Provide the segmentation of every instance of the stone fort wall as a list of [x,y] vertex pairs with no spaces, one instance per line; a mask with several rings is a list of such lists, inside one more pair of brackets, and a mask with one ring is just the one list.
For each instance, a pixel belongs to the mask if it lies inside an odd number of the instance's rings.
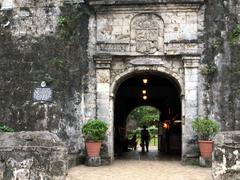
[[[48,130],[58,135],[68,145],[70,153],[78,153],[83,151],[83,142],[80,128],[83,122],[96,116],[96,84],[95,63],[93,57],[96,40],[92,38],[92,32],[88,30],[94,20],[88,17],[94,17],[97,9],[92,6],[99,6],[100,10],[103,4],[133,4],[132,0],[98,1],[43,1],[26,1],[0,0],[0,85],[0,121],[14,128],[18,131],[25,130]],[[204,3],[204,14],[202,28],[181,26],[182,18],[190,18],[194,21],[197,16],[175,14],[179,25],[176,29],[170,24],[164,28],[168,30],[164,40],[164,44],[160,44],[163,48],[159,50],[148,51],[160,55],[166,53],[173,54],[181,48],[185,52],[184,45],[178,45],[183,42],[177,40],[188,39],[189,53],[193,51],[202,53],[200,64],[200,75],[198,103],[198,109],[199,115],[204,115],[217,120],[221,124],[222,130],[236,130],[240,128],[240,110],[239,82],[240,70],[239,55],[239,37],[234,37],[234,32],[238,32],[240,17],[240,0],[221,1],[215,0],[206,2],[198,0],[177,0],[152,1],[140,0],[136,3],[154,6],[159,3],[176,3],[184,8],[183,3],[193,4],[198,3]],[[124,24],[128,17],[122,14],[123,34],[114,31],[115,39],[101,36],[101,31],[110,31],[103,26],[109,14],[99,19],[101,23],[98,27],[98,38],[97,51],[104,53],[106,49],[111,48],[110,43],[117,41],[122,45],[114,48],[119,52],[113,52],[113,55],[121,55],[121,47],[136,50],[135,56],[144,51],[136,46],[126,47],[125,43],[130,37],[134,44],[134,35]],[[33,100],[34,89],[40,85],[41,81],[46,81],[53,90],[53,100],[49,102],[37,102]],[[197,33],[203,51],[199,52],[196,37]],[[180,30],[183,34],[175,33],[174,30]],[[117,26],[119,22],[112,22]],[[170,15],[165,14],[166,19]]]

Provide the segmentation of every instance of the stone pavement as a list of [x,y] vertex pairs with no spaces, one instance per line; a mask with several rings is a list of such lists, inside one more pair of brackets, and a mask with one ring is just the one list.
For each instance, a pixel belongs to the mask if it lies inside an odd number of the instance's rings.
[[150,152],[142,154],[139,150],[135,152],[133,151],[127,153],[122,157],[115,160],[113,164],[108,166],[94,167],[88,167],[84,165],[78,166],[70,169],[68,172],[67,180],[212,180],[211,175],[211,168],[203,168],[195,166],[182,165],[180,159],[176,157],[171,156],[159,155],[156,150],[150,150]]

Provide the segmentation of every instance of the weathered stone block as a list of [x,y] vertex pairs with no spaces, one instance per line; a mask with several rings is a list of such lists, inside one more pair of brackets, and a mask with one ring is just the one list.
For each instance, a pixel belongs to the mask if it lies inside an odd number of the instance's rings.
[[227,132],[222,132],[216,135],[215,139],[214,140],[214,151],[213,156],[212,171],[212,175],[214,179],[218,180],[222,180],[222,179],[226,180],[239,179],[240,177],[240,154],[239,156],[240,150],[240,131],[231,131]]
[[200,166],[205,167],[212,167],[212,162],[210,157],[210,159],[206,159],[200,156],[199,158],[199,162]]
[[0,133],[0,169],[3,173],[0,179],[6,180],[15,179],[21,180],[32,179],[37,179],[41,180],[45,179],[58,180],[65,180],[66,172],[68,168],[68,156],[67,149],[65,145],[55,134],[45,131],[37,131],[35,132],[27,132],[5,133]]
[[86,163],[84,163],[88,166],[101,166],[101,157],[99,156],[95,156],[97,157],[87,157],[86,159]]

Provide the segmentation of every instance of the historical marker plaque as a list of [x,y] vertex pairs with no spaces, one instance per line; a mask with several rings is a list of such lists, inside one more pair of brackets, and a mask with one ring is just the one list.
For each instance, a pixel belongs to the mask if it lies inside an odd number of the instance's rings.
[[53,97],[53,92],[51,88],[43,87],[45,88],[39,87],[37,88],[35,88],[33,95],[33,96],[34,101],[45,101],[49,102],[52,101]]

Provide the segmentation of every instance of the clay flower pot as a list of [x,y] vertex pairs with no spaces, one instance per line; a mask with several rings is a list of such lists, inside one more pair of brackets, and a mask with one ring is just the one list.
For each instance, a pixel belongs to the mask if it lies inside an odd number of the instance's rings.
[[88,155],[90,157],[95,157],[99,156],[100,152],[101,145],[101,141],[86,141],[87,156]]
[[199,145],[200,153],[202,157],[206,159],[210,159],[212,155],[213,149],[213,141],[208,141],[200,140],[198,141]]
[[101,143],[102,141],[105,137],[108,126],[104,121],[96,119],[93,119],[88,121],[83,125],[82,130],[82,131],[84,135],[86,148],[87,150],[87,155],[90,157],[98,157],[100,152]]

